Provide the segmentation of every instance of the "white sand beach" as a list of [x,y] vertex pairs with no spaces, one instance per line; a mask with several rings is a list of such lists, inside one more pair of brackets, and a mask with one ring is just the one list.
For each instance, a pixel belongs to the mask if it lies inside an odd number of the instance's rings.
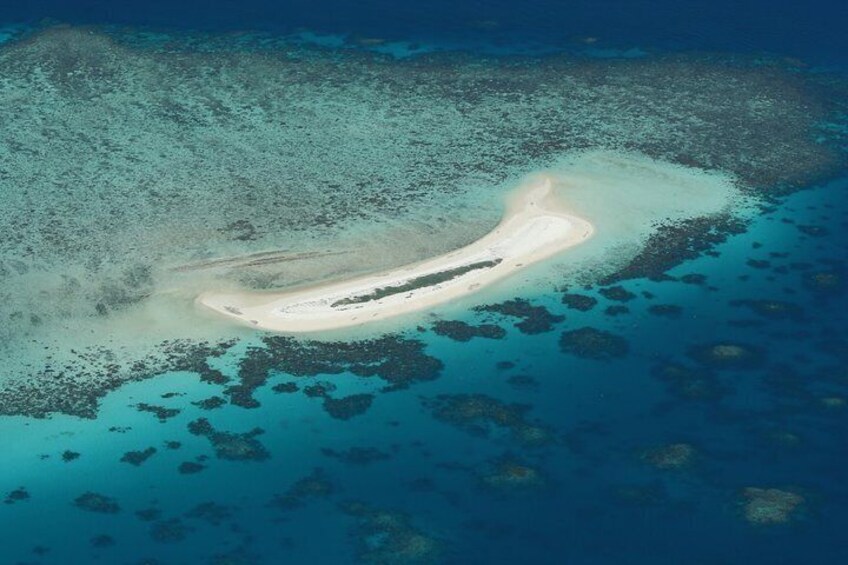
[[570,213],[558,197],[549,176],[537,176],[511,195],[504,218],[493,231],[471,244],[449,253],[396,269],[346,280],[287,291],[267,292],[206,292],[198,297],[198,303],[234,320],[264,330],[291,333],[314,332],[346,328],[413,312],[425,310],[469,294],[502,279],[527,266],[543,260],[589,239],[595,231],[591,223]]

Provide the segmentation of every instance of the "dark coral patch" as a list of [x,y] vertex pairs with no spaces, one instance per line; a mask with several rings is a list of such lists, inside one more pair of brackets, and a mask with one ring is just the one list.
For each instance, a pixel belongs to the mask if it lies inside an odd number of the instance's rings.
[[320,381],[304,387],[304,395],[310,398],[326,398],[328,395],[336,390],[336,386],[332,383],[324,381]]
[[391,455],[373,447],[353,447],[345,451],[338,451],[328,448],[323,448],[321,451],[325,456],[333,458],[348,464],[357,465],[367,465],[375,462],[389,459]]
[[158,451],[153,447],[149,447],[139,451],[131,451],[124,454],[120,460],[122,462],[128,463],[134,466],[139,466],[152,456]]
[[30,499],[30,495],[28,491],[24,487],[20,487],[8,493],[4,500],[4,504],[13,504],[19,502],[25,501]]
[[322,497],[330,495],[334,490],[333,486],[321,469],[317,468],[309,475],[301,479],[294,483],[288,492],[288,494],[301,498],[306,497]]
[[665,383],[670,393],[679,398],[688,400],[713,401],[721,399],[725,393],[725,389],[711,372],[704,369],[695,369],[676,363],[665,363],[653,369],[653,375]]
[[260,461],[270,458],[270,454],[255,437],[265,432],[259,427],[245,433],[220,432],[215,430],[205,417],[189,423],[189,430],[192,434],[206,437],[212,445],[218,458],[227,460]]
[[640,507],[649,507],[667,503],[668,495],[661,484],[652,483],[646,484],[627,484],[616,487],[613,491],[616,498],[629,505]]
[[226,404],[226,400],[219,396],[211,396],[211,397],[198,401],[191,403],[194,405],[204,410],[213,410],[221,407]]
[[416,564],[444,562],[445,554],[444,542],[417,529],[411,523],[410,517],[403,513],[377,509],[361,502],[351,501],[340,505],[341,510],[347,514],[356,518],[357,524],[353,533],[357,543],[357,561],[363,563],[386,564]]
[[178,472],[181,474],[195,474],[200,472],[207,468],[206,466],[195,462],[187,461],[181,463],[178,468]]
[[91,546],[98,548],[104,548],[111,547],[115,545],[115,541],[113,537],[109,535],[105,534],[101,534],[94,537],[90,540]]
[[120,507],[115,499],[101,494],[89,491],[77,497],[74,501],[74,505],[81,509],[93,512],[101,513],[114,514],[120,512]]
[[77,452],[67,450],[62,453],[61,457],[64,462],[70,462],[75,460],[79,458],[81,454]]
[[294,382],[290,381],[288,382],[280,383],[272,387],[272,391],[276,393],[296,393],[299,389],[298,385]]
[[155,541],[159,543],[175,543],[183,541],[192,530],[191,528],[183,524],[181,520],[177,518],[155,522],[151,527],[150,532],[150,537]]
[[613,317],[627,314],[631,311],[627,306],[621,305],[613,305],[607,307],[604,311],[605,315]]
[[347,420],[355,416],[363,414],[370,408],[374,397],[372,394],[355,394],[340,398],[324,397],[323,406],[325,410],[331,417],[341,420]]
[[743,233],[746,227],[745,221],[731,215],[727,214],[714,216],[689,219],[659,226],[657,230],[650,236],[643,250],[624,267],[604,280],[604,285],[629,279],[646,278],[658,280],[666,278],[666,271],[688,259],[692,259],[708,252],[732,235]]
[[282,510],[290,510],[302,506],[307,498],[326,497],[334,492],[334,487],[320,468],[314,469],[311,474],[298,480],[283,494],[274,495],[268,506]]
[[154,508],[147,508],[136,511],[135,514],[140,520],[145,521],[153,521],[158,519],[161,515],[161,510]]
[[215,526],[222,524],[232,517],[232,508],[219,504],[213,501],[207,501],[197,505],[183,515],[188,518],[200,520]]
[[755,346],[740,343],[726,342],[718,342],[690,347],[687,353],[690,357],[704,366],[719,369],[731,369],[740,370],[757,368],[764,363],[765,357],[764,351]]
[[478,312],[493,313],[509,317],[521,318],[523,320],[513,325],[523,333],[528,334],[536,334],[551,331],[554,325],[565,320],[564,316],[551,314],[544,306],[532,306],[529,301],[518,298],[498,304],[478,306],[473,309]]
[[592,309],[598,302],[596,298],[590,296],[572,293],[565,293],[562,297],[562,303],[571,309],[584,312]]
[[750,259],[745,262],[750,267],[755,269],[762,270],[767,269],[771,267],[771,262],[767,260]]
[[141,403],[135,406],[139,412],[146,412],[154,414],[158,418],[160,422],[164,422],[169,419],[176,416],[180,413],[180,409],[168,408],[145,403]]
[[540,447],[554,442],[554,435],[547,427],[528,421],[526,415],[530,407],[522,404],[507,404],[484,394],[456,394],[454,395],[439,395],[435,398],[423,400],[424,405],[436,419],[478,436],[488,436],[496,427],[509,430],[514,440],[527,447]]
[[478,473],[478,479],[485,488],[501,492],[523,492],[537,490],[545,486],[548,482],[540,470],[523,462],[511,455],[506,455],[488,463],[485,468]]
[[775,320],[779,320],[786,319],[795,321],[803,319],[804,315],[803,309],[799,306],[785,301],[764,299],[740,299],[730,301],[731,306],[745,308],[762,317]]
[[599,293],[607,299],[613,301],[626,302],[635,299],[637,295],[618,285],[616,286],[612,286],[600,289]]
[[564,331],[559,340],[560,349],[564,352],[587,359],[606,360],[624,357],[629,353],[629,345],[625,338],[607,331],[588,327],[584,327],[580,329]]
[[647,449],[641,453],[640,458],[647,463],[661,470],[679,469],[687,467],[692,465],[696,457],[697,453],[694,447],[686,443],[676,443]]
[[784,524],[794,519],[798,508],[805,502],[804,498],[795,492],[773,488],[765,488],[749,487],[742,490],[741,502],[745,519],[752,524],[763,526],[771,526],[779,524]]
[[399,390],[407,387],[415,382],[432,380],[438,377],[443,367],[439,360],[425,354],[423,342],[394,335],[387,335],[377,339],[354,342],[333,342],[305,341],[283,336],[267,336],[263,338],[264,347],[250,347],[240,362],[238,374],[239,384],[230,387],[225,391],[234,404],[247,408],[259,406],[252,395],[254,391],[266,383],[271,371],[281,372],[297,377],[312,376],[322,374],[339,374],[347,371],[363,377],[375,376],[388,383],[384,390]]
[[692,273],[681,276],[679,279],[681,283],[698,286],[702,286],[706,284],[707,280],[707,276],[702,274],[696,273]]
[[796,225],[796,228],[802,233],[809,236],[816,237],[824,237],[830,234],[830,231],[826,228],[822,226],[812,225]]
[[513,388],[523,390],[536,390],[539,386],[538,380],[528,375],[513,375],[507,379],[507,383],[511,385]]
[[499,326],[492,324],[482,324],[478,326],[471,325],[461,321],[449,321],[441,320],[433,323],[433,331],[438,335],[447,337],[455,341],[462,342],[470,341],[473,337],[478,337],[492,339],[502,339],[506,334],[505,330]]
[[117,353],[104,348],[79,352],[80,364],[87,367],[91,365],[96,367],[96,379],[89,370],[80,377],[81,367],[71,366],[66,370],[55,371],[48,368],[34,378],[16,382],[0,389],[0,415],[23,415],[42,419],[55,412],[91,419],[96,417],[100,399],[109,392],[127,383],[143,380],[169,371],[188,371],[197,373],[203,381],[219,384],[227,380],[220,372],[211,368],[208,363],[209,359],[223,355],[236,342],[224,341],[215,344],[176,340],[161,343],[158,353],[134,363],[124,370],[111,362],[103,361],[118,357]]
[[656,316],[676,319],[680,317],[682,313],[682,309],[679,305],[665,304],[654,304],[648,307],[648,313]]
[[805,273],[803,279],[804,286],[819,296],[825,296],[840,295],[846,290],[846,277],[843,269],[839,268]]

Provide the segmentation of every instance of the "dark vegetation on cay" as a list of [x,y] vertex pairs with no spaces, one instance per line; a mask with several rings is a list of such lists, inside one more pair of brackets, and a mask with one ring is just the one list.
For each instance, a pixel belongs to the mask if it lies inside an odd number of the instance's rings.
[[456,268],[414,278],[400,285],[377,288],[369,294],[351,297],[334,302],[332,307],[365,303],[381,299],[390,296],[436,285],[447,282],[475,270],[493,267],[501,263],[502,259],[477,262]]

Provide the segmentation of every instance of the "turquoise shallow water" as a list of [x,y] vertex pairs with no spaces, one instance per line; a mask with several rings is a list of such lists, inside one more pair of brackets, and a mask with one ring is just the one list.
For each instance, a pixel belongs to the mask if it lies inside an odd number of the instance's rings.
[[[681,563],[831,563],[845,561],[846,489],[843,483],[848,389],[846,230],[844,103],[839,77],[806,70],[796,62],[754,57],[744,41],[733,55],[665,55],[649,41],[603,42],[595,55],[640,54],[646,57],[497,59],[491,53],[524,53],[527,42],[503,42],[480,53],[382,59],[372,53],[396,48],[346,38],[342,52],[295,46],[275,36],[168,33],[140,34],[133,28],[83,34],[73,28],[36,36],[1,53],[3,111],[0,283],[3,347],[0,490],[4,563]],[[517,178],[582,148],[623,149],[734,174],[748,189],[807,188],[762,205],[742,234],[718,220],[709,232],[694,224],[638,260],[631,277],[616,283],[551,267],[533,285],[513,287],[519,299],[481,312],[470,303],[440,312],[454,326],[423,316],[371,341],[327,344],[283,340],[188,318],[191,293],[208,283],[264,287],[404,262],[466,243],[488,230],[499,214],[499,197]],[[261,251],[321,250],[341,246],[351,255],[254,269],[214,270],[197,280],[172,268]],[[700,254],[680,253],[681,237],[691,248],[718,232],[717,242]],[[238,338],[236,343],[195,351],[194,340]],[[417,45],[415,51],[439,51],[458,42],[447,33],[442,44]],[[147,312],[150,294],[178,297]],[[569,307],[566,292],[584,297]]]

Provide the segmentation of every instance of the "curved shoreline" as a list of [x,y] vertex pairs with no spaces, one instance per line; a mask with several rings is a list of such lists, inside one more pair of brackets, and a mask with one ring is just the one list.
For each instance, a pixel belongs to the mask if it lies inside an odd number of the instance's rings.
[[443,255],[387,271],[346,280],[287,291],[263,292],[205,292],[198,297],[197,303],[243,324],[270,331],[292,333],[315,332],[347,328],[430,308],[469,294],[504,278],[525,267],[543,260],[587,240],[595,232],[591,223],[567,212],[554,193],[551,177],[543,176],[519,189],[510,199],[504,217],[496,228],[480,239],[462,248]]

